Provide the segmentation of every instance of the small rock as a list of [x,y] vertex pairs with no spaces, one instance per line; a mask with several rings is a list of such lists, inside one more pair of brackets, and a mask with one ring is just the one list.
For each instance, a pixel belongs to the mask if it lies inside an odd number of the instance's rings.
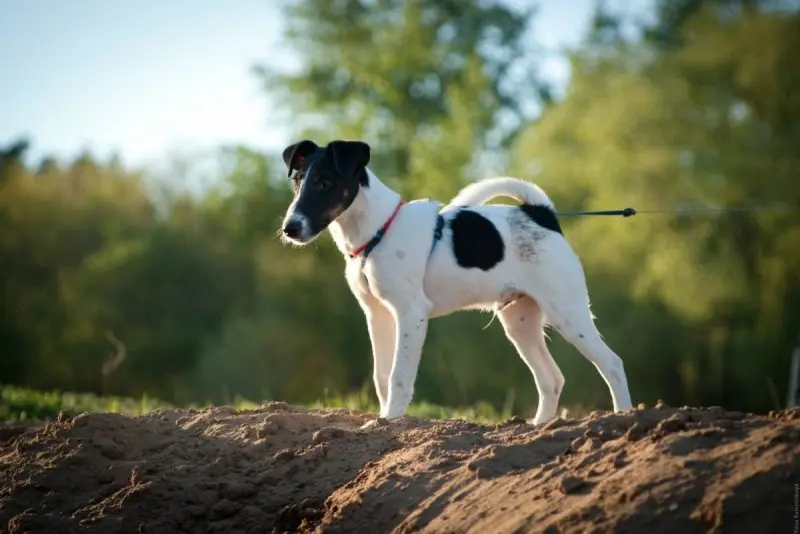
[[283,463],[289,461],[295,457],[295,452],[290,449],[282,449],[276,453],[273,457],[273,463]]
[[324,504],[321,500],[310,497],[303,500],[300,505],[301,509],[314,508],[319,509],[323,508]]
[[644,403],[639,403],[637,406],[637,410],[640,411],[646,411],[648,408],[646,404]]
[[263,404],[262,403],[262,407],[269,410],[277,412],[285,411],[289,411],[291,407],[285,402],[277,401],[270,401]]
[[678,504],[676,503],[670,503],[668,507],[669,512],[673,512],[678,509]]
[[609,430],[599,430],[597,438],[604,442],[610,441],[619,436],[615,431]]
[[106,484],[112,482],[115,478],[111,470],[104,470],[99,473],[97,479],[100,483]]
[[662,399],[658,399],[653,409],[660,410],[668,408],[668,406]]
[[289,476],[293,475],[299,471],[300,467],[298,463],[294,463],[289,465],[286,469],[284,474],[285,476]]
[[582,452],[589,451],[589,452],[594,451],[602,447],[603,443],[599,438],[589,438],[584,444],[581,450]]
[[275,486],[280,483],[280,479],[274,475],[268,474],[261,474],[256,480],[257,484],[262,485],[271,486]]
[[561,479],[559,486],[559,489],[564,495],[572,493],[586,485],[586,481],[580,477],[568,475]]
[[73,417],[72,422],[73,428],[79,428],[87,426],[92,416],[88,413],[83,413]]
[[477,467],[479,468],[475,469],[475,474],[476,478],[484,480],[488,480],[488,479],[492,478],[491,472],[485,468],[483,467]]
[[269,435],[275,434],[279,430],[279,426],[273,421],[265,421],[258,426],[256,430],[256,435],[257,439],[263,439]]
[[657,433],[663,435],[669,433],[677,432],[686,429],[687,419],[683,414],[677,413],[665,420],[660,421],[656,427]]
[[267,425],[273,426],[280,430],[285,429],[286,423],[285,416],[277,413],[273,413],[265,416],[262,424]]
[[205,516],[207,512],[207,507],[200,505],[193,505],[186,508],[188,514],[192,517],[197,518]]
[[213,490],[205,490],[197,497],[197,501],[207,509],[212,507],[215,503],[219,501],[219,496],[217,492]]
[[237,512],[242,506],[240,503],[236,503],[227,499],[222,499],[212,506],[210,513],[210,519],[214,521],[228,518]]
[[515,415],[505,421],[505,424],[525,424],[525,420],[522,416]]
[[240,481],[223,482],[220,487],[220,494],[225,498],[234,501],[246,499],[256,494],[256,489],[254,485],[248,482]]
[[0,427],[0,443],[7,442],[10,444],[19,436],[25,433],[25,427],[21,426],[16,427]]
[[317,431],[312,435],[311,443],[315,445],[333,440],[344,436],[344,431],[338,428],[334,427],[324,427]]
[[631,426],[625,434],[626,441],[631,442],[637,441],[643,437],[647,432],[645,428],[637,422]]
[[266,522],[267,518],[267,514],[262,509],[252,505],[248,505],[243,507],[239,513],[248,521],[254,524],[262,524]]
[[283,507],[278,514],[276,524],[280,529],[292,531],[296,531],[298,528],[302,520],[298,506],[291,504]]
[[542,427],[542,430],[552,430],[563,427],[568,423],[566,419],[560,417],[556,417],[545,423]]
[[306,507],[308,508],[301,508],[300,513],[300,517],[314,521],[320,519],[324,516],[324,511],[320,509],[316,508]]
[[125,450],[113,441],[113,439],[98,432],[92,436],[92,444],[99,449],[101,455],[106,458],[113,460],[119,460],[125,458]]

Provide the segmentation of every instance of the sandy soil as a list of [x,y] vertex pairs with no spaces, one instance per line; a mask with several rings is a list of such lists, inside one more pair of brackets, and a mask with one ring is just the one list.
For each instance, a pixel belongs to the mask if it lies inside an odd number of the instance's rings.
[[224,407],[198,411],[160,411],[136,418],[111,414],[85,414],[34,428],[0,426],[0,532],[35,533],[302,532],[349,533],[418,532],[453,533],[558,532],[740,532],[749,534],[796,532],[797,486],[800,481],[800,409],[756,416],[716,408],[702,409],[656,407],[619,414],[596,413],[579,420],[558,419],[536,428],[516,419],[497,425],[409,418],[363,431],[359,428],[371,415],[343,410],[309,410],[275,402],[254,410],[237,412]]

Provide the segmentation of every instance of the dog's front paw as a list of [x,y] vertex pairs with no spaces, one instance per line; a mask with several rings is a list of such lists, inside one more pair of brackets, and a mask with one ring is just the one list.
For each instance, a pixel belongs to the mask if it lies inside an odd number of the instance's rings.
[[363,424],[360,429],[365,431],[381,427],[386,427],[389,423],[387,419],[380,417],[376,418],[378,419],[371,420]]

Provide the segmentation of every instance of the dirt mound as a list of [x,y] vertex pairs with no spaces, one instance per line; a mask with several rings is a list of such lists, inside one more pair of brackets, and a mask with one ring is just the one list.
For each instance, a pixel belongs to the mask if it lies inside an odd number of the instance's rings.
[[620,414],[596,413],[581,420],[555,420],[536,428],[516,420],[496,425],[405,418],[390,425],[361,430],[369,415],[345,410],[309,410],[273,402],[258,409],[238,412],[223,407],[199,411],[160,411],[136,418],[111,414],[87,414],[59,420],[37,428],[0,426],[0,532],[96,533],[239,532],[478,532],[743,532],[797,532],[797,503],[800,478],[800,411],[785,411],[762,417],[717,409],[639,409]]

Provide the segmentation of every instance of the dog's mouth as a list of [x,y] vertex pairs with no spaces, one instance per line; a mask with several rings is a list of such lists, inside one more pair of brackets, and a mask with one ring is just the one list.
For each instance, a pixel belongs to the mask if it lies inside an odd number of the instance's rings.
[[283,244],[287,245],[298,246],[304,246],[310,244],[318,238],[319,234],[315,234],[307,236],[290,237],[280,231],[280,238]]

